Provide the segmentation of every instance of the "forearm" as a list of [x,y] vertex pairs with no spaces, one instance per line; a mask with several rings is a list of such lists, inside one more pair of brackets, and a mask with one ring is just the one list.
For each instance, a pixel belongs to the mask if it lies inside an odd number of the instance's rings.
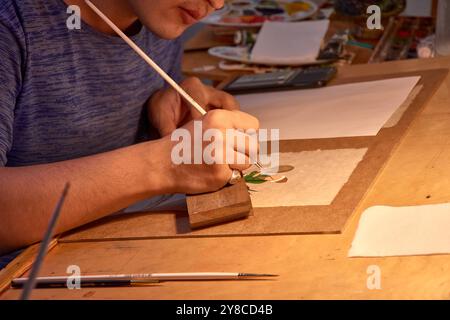
[[57,234],[87,223],[124,208],[133,203],[155,195],[167,193],[172,191],[168,180],[164,175],[170,168],[170,155],[167,151],[167,145],[162,140],[158,140],[110,152],[84,158],[51,164],[16,168],[0,168],[0,254],[41,240],[48,224],[51,215],[66,182],[71,182],[71,189],[64,205],[57,228]]

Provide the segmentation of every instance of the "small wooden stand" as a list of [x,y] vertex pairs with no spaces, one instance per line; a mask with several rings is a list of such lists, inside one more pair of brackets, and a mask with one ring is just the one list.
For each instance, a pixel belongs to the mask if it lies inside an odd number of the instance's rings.
[[187,204],[191,229],[201,228],[245,218],[251,214],[252,210],[252,205],[249,193],[245,181],[243,180],[234,185],[227,186],[216,192],[197,195],[187,196]]

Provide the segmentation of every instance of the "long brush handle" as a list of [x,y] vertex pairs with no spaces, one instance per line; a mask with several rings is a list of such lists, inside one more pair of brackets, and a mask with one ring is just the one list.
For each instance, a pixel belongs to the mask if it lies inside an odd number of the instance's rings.
[[145,61],[168,83],[191,105],[202,115],[206,115],[206,111],[183,89],[162,69],[141,49],[125,34],[101,11],[89,0],[85,0],[86,4],[106,23]]
[[[163,70],[139,47],[125,34],[101,11],[89,0],[85,0],[86,4],[106,23],[147,63],[164,79],[192,106],[203,116],[207,113],[186,91],[182,88]],[[262,167],[257,161],[256,163],[258,167]]]

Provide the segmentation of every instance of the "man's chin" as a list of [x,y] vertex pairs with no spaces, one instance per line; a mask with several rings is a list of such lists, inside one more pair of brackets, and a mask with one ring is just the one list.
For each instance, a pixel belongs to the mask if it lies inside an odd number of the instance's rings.
[[166,27],[164,28],[152,26],[147,26],[151,31],[159,37],[163,39],[172,40],[177,38],[183,34],[184,32],[188,27],[184,25],[173,25],[175,26]]

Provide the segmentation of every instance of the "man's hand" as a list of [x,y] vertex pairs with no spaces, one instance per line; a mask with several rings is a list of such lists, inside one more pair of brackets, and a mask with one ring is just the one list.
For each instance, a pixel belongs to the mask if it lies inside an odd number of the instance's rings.
[[[184,125],[193,119],[198,119],[202,116],[196,110],[183,100],[177,92],[172,88],[168,88],[159,91],[154,94],[149,101],[148,106],[148,113],[150,122],[159,132],[162,137],[169,135],[176,129]],[[197,78],[192,77],[183,81],[180,85],[191,97],[207,111],[214,109],[236,110],[240,109],[238,103],[234,97],[224,92],[205,85]]]
[[[167,169],[166,174],[168,179],[171,183],[170,189],[172,193],[183,193],[194,194],[218,190],[229,182],[233,169],[242,171],[250,167],[255,159],[250,159],[250,155],[258,151],[251,150],[251,145],[258,150],[258,143],[251,143],[249,139],[256,139],[256,137],[245,136],[245,146],[237,145],[237,141],[227,141],[226,129],[249,130],[247,129],[259,130],[259,121],[251,115],[239,111],[239,105],[234,97],[224,92],[205,85],[198,78],[189,78],[179,84],[191,97],[205,109],[208,113],[204,116],[182,99],[180,95],[172,88],[161,90],[154,94],[149,101],[148,108],[149,120],[162,136],[164,141],[167,160],[172,162],[164,165]],[[244,157],[243,163],[229,162],[230,158],[224,159],[220,163],[212,164],[194,164],[193,158],[190,164],[175,165],[171,160],[171,152],[176,143],[171,141],[170,136],[176,129],[182,127],[190,132],[191,137],[194,137],[194,120],[202,121],[203,133],[210,129],[217,129],[222,133],[220,140],[215,142],[224,146],[225,155],[231,153],[233,160]],[[207,143],[203,141],[192,141],[191,151],[196,147],[195,143],[205,148]]]
[[[188,164],[184,164],[176,165],[172,162],[167,171],[167,180],[172,182],[171,191],[174,193],[183,193],[194,194],[215,191],[226,185],[230,178],[233,169],[242,171],[250,167],[256,159],[251,159],[251,155],[257,154],[258,150],[258,144],[255,136],[250,136],[242,133],[245,140],[245,144],[239,144],[238,140],[228,137],[226,133],[227,129],[232,129],[245,131],[250,130],[259,130],[259,121],[254,117],[246,113],[236,110],[232,111],[224,110],[213,110],[197,121],[202,121],[202,125],[203,133],[210,129],[218,130],[221,134],[214,138],[216,144],[224,147],[222,158],[216,160],[220,163],[206,164],[204,158],[201,164],[194,164],[194,150],[200,146],[204,149],[209,143],[204,141],[191,141],[191,158]],[[191,121],[182,128],[189,131],[191,137],[195,137],[194,130],[194,122]],[[167,150],[167,154],[172,150],[177,143],[172,141],[168,136],[161,140],[166,141],[168,146]],[[167,156],[170,161],[171,156]],[[240,158],[242,162],[236,160]]]

